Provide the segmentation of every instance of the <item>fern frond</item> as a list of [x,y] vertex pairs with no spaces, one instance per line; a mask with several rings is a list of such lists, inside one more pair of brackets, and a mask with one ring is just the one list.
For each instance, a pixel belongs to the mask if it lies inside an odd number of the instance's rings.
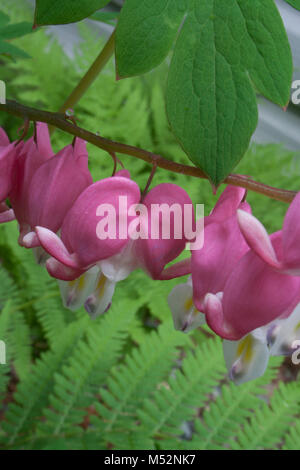
[[203,406],[209,395],[225,373],[225,369],[222,352],[221,341],[211,338],[194,351],[190,351],[182,363],[181,370],[177,371],[175,377],[171,377],[165,387],[161,387],[155,394],[152,400],[145,400],[140,410],[138,410],[138,415],[141,425],[141,431],[146,433],[150,436],[158,437],[157,443],[160,448],[164,448],[164,440],[172,436],[176,437],[182,434],[181,424],[190,420],[195,416],[197,409]]
[[37,360],[30,373],[20,384],[14,397],[16,402],[10,404],[7,411],[5,423],[3,423],[3,427],[7,434],[6,444],[13,445],[18,439],[22,439],[27,434],[34,429],[43,409],[49,402],[49,397],[54,386],[54,373],[59,371],[72,352],[77,349],[80,340],[88,324],[88,318],[85,318],[68,326],[60,335],[60,340],[56,342],[55,349],[49,351],[43,354],[42,358]]
[[90,325],[86,333],[86,340],[81,341],[73,355],[63,369],[61,373],[56,375],[54,393],[50,398],[51,409],[47,409],[43,412],[47,419],[40,427],[40,433],[56,435],[73,426],[81,423],[86,413],[86,408],[94,402],[96,393],[100,384],[104,382],[106,375],[119,358],[123,346],[127,336],[129,326],[135,314],[135,303],[129,302],[121,305],[115,302],[108,314],[99,318]]
[[119,368],[115,368],[112,374],[107,380],[108,390],[102,389],[100,393],[104,404],[97,403],[95,406],[102,419],[95,417],[94,424],[107,435],[107,433],[113,432],[121,427],[125,432],[128,429],[129,421],[128,417],[134,417],[136,409],[139,404],[145,397],[151,395],[159,384],[169,373],[178,347],[185,345],[188,339],[182,334],[172,330],[169,322],[159,327],[158,332],[152,332],[144,343],[138,348],[134,348],[132,352],[126,358],[123,365]]
[[29,326],[26,322],[23,313],[17,311],[13,311],[10,316],[10,327],[7,336],[7,347],[10,352],[10,355],[13,360],[16,373],[19,379],[25,379],[29,373],[31,366],[32,359],[31,336],[31,332]]
[[[11,309],[12,309],[10,300],[8,301],[2,310],[0,317],[0,341],[4,341],[4,345],[5,344],[9,327]],[[0,364],[0,402],[2,403],[5,395],[7,384],[9,380],[9,375],[10,369],[8,363],[10,359],[9,352],[6,347],[6,364]]]
[[250,422],[245,424],[244,428],[239,431],[236,436],[237,440],[232,443],[232,449],[254,450],[265,449],[273,449],[281,444],[288,430],[295,419],[295,416],[299,408],[299,387],[297,383],[293,383],[285,384],[281,383],[272,396],[269,407],[265,402],[260,409],[255,408],[255,414],[252,415]]
[[252,416],[254,411],[258,410],[263,404],[262,397],[268,393],[264,387],[273,380],[277,373],[277,368],[283,360],[280,358],[275,358],[263,377],[246,383],[238,387],[232,383],[223,385],[218,396],[204,411],[202,419],[195,420],[195,429],[191,444],[192,448],[201,450],[223,448],[229,448],[239,429],[246,423],[248,418]]
[[282,445],[282,450],[299,450],[300,448],[300,423],[299,416],[298,418],[289,429],[288,433],[285,437],[285,441],[283,447]]

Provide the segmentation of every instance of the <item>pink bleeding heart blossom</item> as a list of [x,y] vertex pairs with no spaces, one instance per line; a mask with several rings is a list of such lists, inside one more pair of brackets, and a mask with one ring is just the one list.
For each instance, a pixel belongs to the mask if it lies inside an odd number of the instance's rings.
[[[52,231],[44,227],[36,226],[36,232],[42,246],[52,257],[47,262],[46,266],[51,276],[67,281],[75,279],[95,264],[120,252],[128,242],[128,230],[123,237],[119,237],[119,220],[125,217],[130,222],[134,217],[128,216],[127,208],[139,202],[140,198],[140,191],[138,185],[128,178],[126,173],[124,176],[115,176],[101,180],[87,187],[79,196],[63,221],[60,238]],[[106,204],[115,209],[116,221],[116,236],[100,239],[97,234],[99,224],[104,218],[104,214],[97,215],[99,207],[106,207]],[[127,202],[126,207],[119,207],[119,197],[125,197]]]
[[[111,258],[107,259],[100,263],[101,272],[112,282],[117,282],[126,278],[135,268],[142,268],[152,279],[170,279],[181,276],[190,270],[190,262],[181,262],[166,269],[165,266],[176,258],[183,250],[187,242],[193,235],[195,231],[193,204],[187,193],[177,185],[168,183],[163,183],[151,189],[143,199],[141,204],[137,205],[136,210],[139,215],[136,219],[135,234],[131,230],[131,240],[122,252]],[[186,217],[185,206],[190,209]],[[186,223],[189,217],[190,224]]]
[[10,200],[20,226],[20,232],[19,243],[28,248],[38,247],[40,243],[34,231],[34,227],[38,225],[45,227],[55,232],[59,230],[66,214],[81,192],[88,186],[92,184],[92,178],[88,169],[88,156],[85,142],[76,138],[74,144],[69,145],[53,156],[47,125],[38,122],[37,127],[36,138],[32,138],[24,144],[17,155],[14,168],[14,181],[13,188],[10,194]]
[[240,259],[249,249],[249,248],[243,237],[238,224],[237,213],[238,208],[242,208],[248,212],[251,211],[250,206],[242,200],[245,196],[245,190],[239,187],[227,186],[212,212],[204,221],[204,245],[202,249],[192,251],[192,273],[193,293],[194,303],[198,310],[204,312],[204,300],[207,293],[216,294],[222,292],[226,282],[230,274]]
[[10,142],[4,130],[0,127],[0,223],[9,221],[14,220],[15,216],[13,210],[6,205],[5,200],[7,198],[12,187],[12,175],[13,167],[16,156],[16,144]]
[[249,252],[241,259],[230,275],[225,285],[222,299],[210,294],[205,299],[205,311],[208,323],[213,330],[222,337],[232,340],[239,339],[248,333],[275,320],[288,317],[300,300],[300,274],[299,235],[300,224],[298,222],[300,195],[298,194],[291,205],[286,215],[282,231],[277,232],[269,236],[261,223],[250,214],[243,211],[238,211],[238,219],[241,230],[250,248]]
[[[187,193],[177,185],[164,183],[152,188],[134,209],[134,214],[138,215],[129,229],[130,233],[130,240],[121,252],[100,262],[99,266],[101,274],[99,286],[86,298],[85,307],[90,315],[95,316],[103,313],[110,304],[116,283],[126,278],[135,268],[142,268],[152,279],[164,279],[165,266],[179,255],[185,247],[187,241],[195,236],[194,212],[192,202]],[[180,276],[181,271],[181,266],[168,271],[168,278]]]

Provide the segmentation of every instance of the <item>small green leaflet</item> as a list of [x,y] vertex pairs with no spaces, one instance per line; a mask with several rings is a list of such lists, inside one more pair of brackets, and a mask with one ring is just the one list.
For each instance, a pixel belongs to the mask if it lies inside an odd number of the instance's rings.
[[119,19],[116,35],[116,57],[118,78],[122,78],[148,72],[164,60],[175,42],[174,52],[169,71],[166,99],[168,116],[172,130],[191,160],[204,171],[212,183],[217,186],[227,177],[245,153],[257,124],[256,90],[283,108],[288,102],[292,77],[292,58],[289,44],[281,18],[273,0],[190,0],[190,4],[179,0],[126,0]]
[[296,9],[300,10],[300,0],[284,0],[288,3],[293,7]]
[[23,22],[15,24],[9,24],[9,17],[0,12],[0,54],[4,54],[13,57],[26,58],[30,57],[25,51],[7,41],[13,39],[23,36],[32,32],[32,25],[27,22]]
[[26,22],[22,22],[22,23],[13,24],[9,25],[0,26],[0,39],[14,39],[20,37],[21,37],[32,32],[32,26],[30,23]]
[[9,23],[10,19],[7,15],[0,11],[0,27],[1,27]]
[[99,9],[103,8],[111,0],[36,0],[35,16],[34,23],[36,26],[57,24],[65,24],[79,21],[89,16]]

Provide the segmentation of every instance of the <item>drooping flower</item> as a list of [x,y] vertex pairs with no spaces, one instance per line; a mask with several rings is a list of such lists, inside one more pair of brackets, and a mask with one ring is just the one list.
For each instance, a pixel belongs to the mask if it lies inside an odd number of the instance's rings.
[[[128,242],[128,231],[123,233],[123,237],[119,237],[120,220],[127,217],[129,221],[134,217],[128,215],[127,207],[138,203],[140,198],[140,192],[137,184],[128,178],[121,176],[114,176],[97,182],[87,187],[79,196],[67,214],[62,225],[60,238],[52,231],[44,227],[36,226],[36,232],[42,246],[51,256],[46,265],[49,273],[58,279],[69,281],[77,278],[102,260],[111,257],[122,250]],[[101,212],[101,216],[98,210],[107,207],[113,208],[116,218],[114,234],[101,240],[97,234],[99,225],[105,221],[105,214]],[[120,207],[119,197],[124,197],[126,201],[126,207]]]
[[88,168],[88,156],[85,142],[76,138],[74,145],[69,145],[63,149],[56,155],[40,166],[33,176],[30,185],[30,189],[28,195],[28,224],[31,230],[23,239],[23,243],[26,247],[30,247],[40,244],[34,230],[34,226],[42,226],[56,232],[61,228],[64,219],[67,213],[77,198],[85,188],[92,184],[92,178]]
[[240,207],[249,212],[250,212],[250,207],[243,199],[245,195],[245,190],[239,187],[227,186],[212,212],[204,221],[204,243],[203,248],[191,252],[193,291],[194,303],[199,311],[204,311],[204,300],[206,295],[210,293],[213,294],[221,293],[230,274],[244,254],[249,250],[249,248],[243,237],[238,224],[237,215],[237,211]]
[[[140,204],[140,199],[127,201],[126,210],[127,227],[126,242],[115,250],[115,254],[105,248],[105,244],[109,245],[109,241],[102,239],[102,249],[100,254],[93,250],[94,259],[88,261],[88,268],[92,264],[96,264],[99,269],[94,278],[94,291],[87,296],[85,303],[86,310],[93,316],[99,315],[107,309],[111,302],[116,283],[125,279],[135,268],[143,268],[153,279],[158,279],[167,263],[179,255],[184,248],[187,240],[185,233],[185,215],[184,206],[189,204],[192,208],[192,203],[186,192],[174,184],[161,184],[151,190]],[[49,272],[56,277],[66,280],[71,280],[77,277],[85,284],[87,263],[76,264],[75,260],[83,246],[83,241],[76,240],[76,251],[71,259],[64,259],[64,256],[68,256],[60,241],[56,239],[57,247],[61,248],[61,257],[52,251],[49,243],[46,249],[57,259],[51,259],[47,264]],[[137,187],[130,179],[128,173],[123,170],[108,181],[109,186],[118,181],[122,183],[123,187]],[[69,300],[74,298],[74,285],[70,282],[64,287],[65,294]],[[37,233],[43,246],[46,247],[46,238],[54,236],[38,228]],[[96,227],[85,239],[90,240],[95,237]],[[65,223],[62,229],[62,240],[65,236]],[[153,219],[153,204],[157,213]],[[98,200],[98,204],[104,204],[106,200]],[[109,201],[115,201],[107,192]],[[77,211],[78,217],[82,209],[80,206]],[[96,215],[96,206],[91,216]],[[83,302],[83,297],[78,292],[78,296]],[[122,195],[119,189],[115,195]],[[177,219],[172,210],[177,211]],[[193,220],[193,211],[190,212]],[[122,175],[121,180],[116,179]],[[85,246],[91,244],[86,242]],[[80,285],[79,280],[76,286]],[[175,237],[180,233],[180,237]]]
[[22,243],[23,235],[27,233],[29,224],[28,223],[28,195],[30,187],[30,183],[33,176],[37,169],[45,162],[53,156],[47,125],[43,123],[36,123],[36,134],[26,142],[22,142],[18,146],[13,168],[12,186],[9,194],[9,198],[20,227],[20,240]]
[[[190,213],[192,221],[191,228],[195,228],[193,221],[194,215],[192,201],[186,192],[177,185],[168,183],[162,183],[150,190],[143,200],[141,204],[137,205],[136,210],[139,214],[134,228],[135,234],[131,231],[131,241],[125,248],[123,253],[116,254],[116,257],[108,259],[101,263],[101,268],[103,272],[109,279],[118,281],[126,278],[137,267],[141,268],[154,279],[161,280],[165,266],[179,256],[184,249],[188,240],[185,230],[185,206],[192,208]],[[173,277],[178,277],[174,271]]]
[[39,247],[39,241],[34,231],[34,226],[42,226],[56,232],[60,229],[65,215],[81,192],[92,183],[92,178],[88,169],[88,156],[85,142],[80,139],[75,139],[74,145],[69,145],[53,156],[47,126],[40,124],[37,129],[36,137],[25,143],[16,159],[15,168],[15,185],[10,195],[10,199],[20,226],[20,232],[19,243],[28,248]]
[[[184,190],[175,184],[163,183],[153,188],[136,208],[140,215],[135,221],[135,234],[131,231],[131,239],[121,252],[110,258],[107,258],[99,263],[101,274],[100,279],[105,279],[105,289],[97,289],[87,300],[85,304],[87,310],[99,315],[109,303],[108,291],[113,294],[116,283],[126,278],[135,268],[141,268],[151,277],[157,280],[163,278],[164,267],[182,252],[191,233],[186,234],[185,205],[193,209],[192,201]],[[191,232],[194,228],[194,213],[192,209],[189,213],[192,219]],[[167,277],[178,277],[179,273],[177,269],[173,269],[172,276]]]
[[208,323],[216,333],[228,339],[239,339],[251,331],[275,320],[289,316],[300,300],[300,252],[299,248],[300,232],[299,215],[300,201],[300,194],[298,194],[290,206],[286,214],[282,230],[269,236],[263,225],[252,215],[242,210],[238,210],[238,219],[240,228],[249,246],[250,250],[241,260],[226,282],[222,302],[217,298],[211,295],[207,296],[205,300],[205,305]]
[[[221,337],[231,340],[238,340],[252,331],[273,321],[278,318],[286,318],[300,301],[300,278],[286,274],[276,270],[260,258],[253,250],[249,250],[242,258],[230,275],[225,285],[222,300],[213,294],[208,294],[205,298],[204,306],[208,325]],[[281,257],[281,233],[277,232],[271,236],[272,245],[277,256]]]

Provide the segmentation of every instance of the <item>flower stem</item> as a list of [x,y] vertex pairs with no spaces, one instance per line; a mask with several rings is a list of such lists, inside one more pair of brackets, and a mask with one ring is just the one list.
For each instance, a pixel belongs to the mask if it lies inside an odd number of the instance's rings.
[[[12,115],[19,117],[24,120],[28,119],[34,122],[43,122],[58,128],[74,136],[76,136],[110,153],[115,152],[131,156],[142,160],[148,163],[172,172],[198,178],[207,179],[207,177],[201,169],[194,166],[184,165],[167,159],[162,156],[137,147],[110,140],[92,133],[68,121],[65,115],[60,113],[54,113],[33,108],[22,105],[14,101],[7,100],[6,104],[0,104],[0,110]],[[244,175],[230,174],[223,183],[235,186],[239,186],[282,202],[291,203],[297,192],[283,189],[275,188],[253,180]]]
[[[65,113],[69,109],[74,107],[79,101],[94,81],[110,59],[114,52],[115,40],[115,29],[106,43],[104,47],[101,51],[98,56],[72,92],[67,99],[58,112]],[[49,129],[50,133],[54,132],[55,127],[51,126]]]

